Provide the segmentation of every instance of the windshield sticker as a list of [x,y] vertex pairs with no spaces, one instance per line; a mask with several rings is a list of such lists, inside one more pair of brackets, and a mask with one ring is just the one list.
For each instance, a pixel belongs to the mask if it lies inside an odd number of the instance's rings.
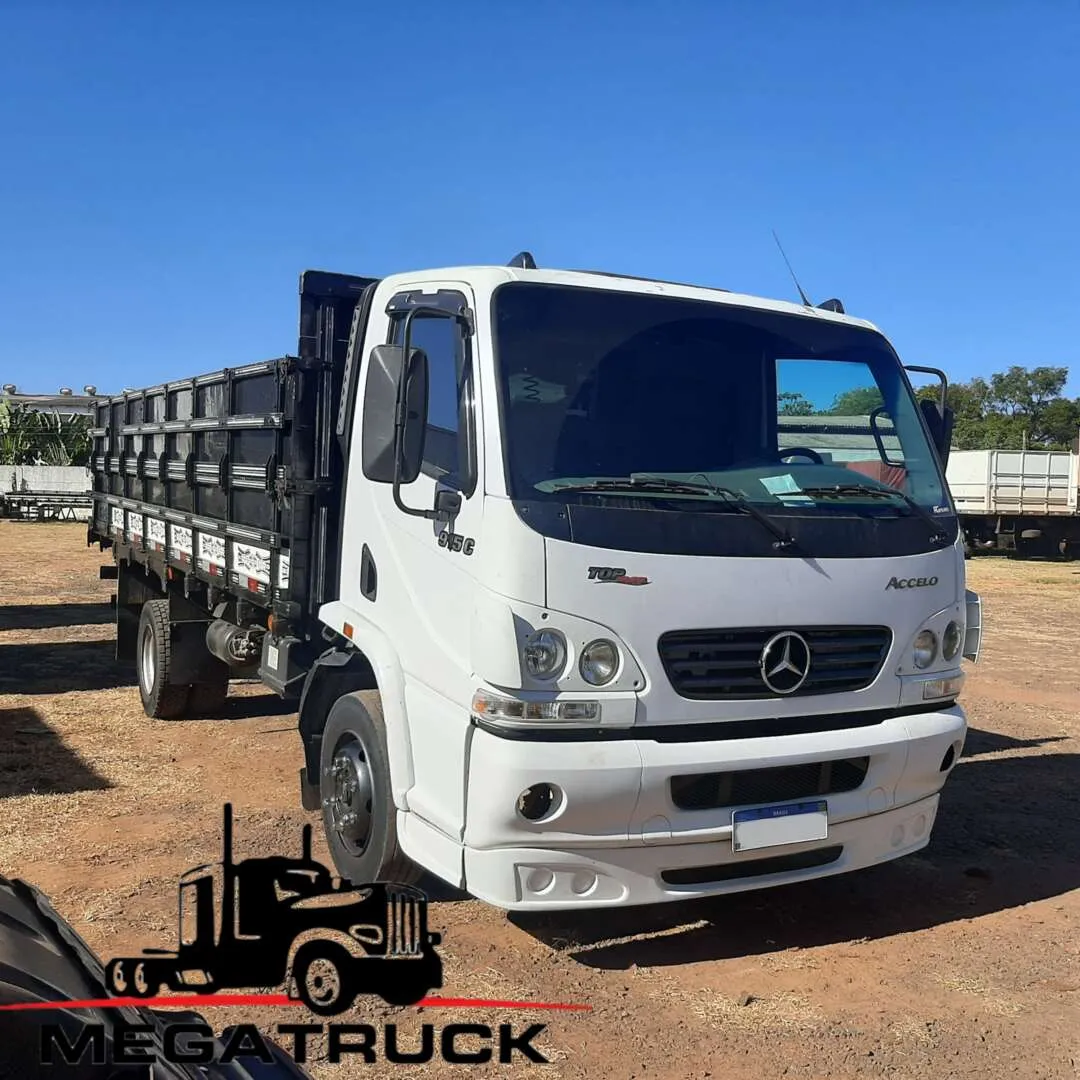
[[566,396],[566,386],[541,380],[531,375],[523,373],[517,373],[510,376],[509,383],[511,400],[515,402],[525,401],[539,403],[552,403],[564,400]]
[[759,480],[763,487],[771,494],[775,496],[785,505],[813,505],[813,500],[808,496],[802,493],[793,476],[787,474],[779,476],[764,477]]

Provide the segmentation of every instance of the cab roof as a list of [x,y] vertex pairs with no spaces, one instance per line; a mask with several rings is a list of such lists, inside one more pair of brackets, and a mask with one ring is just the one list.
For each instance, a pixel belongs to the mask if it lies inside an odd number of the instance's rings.
[[441,280],[462,280],[491,289],[506,282],[519,281],[680,297],[813,318],[855,326],[880,332],[875,324],[837,311],[795,302],[744,294],[717,287],[674,282],[608,272],[513,265],[503,266],[477,264],[425,269],[406,273],[396,273],[383,279],[383,283],[395,288],[420,279]]

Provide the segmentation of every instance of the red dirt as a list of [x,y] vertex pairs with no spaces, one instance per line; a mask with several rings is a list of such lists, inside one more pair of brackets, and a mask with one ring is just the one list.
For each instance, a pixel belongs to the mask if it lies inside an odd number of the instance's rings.
[[[947,786],[931,847],[916,856],[859,874],[706,902],[584,917],[510,918],[475,901],[432,903],[431,925],[444,934],[445,996],[585,1002],[591,1013],[509,1014],[451,1009],[397,1010],[363,999],[353,1020],[396,1021],[407,1037],[423,1022],[546,1023],[538,1042],[553,1061],[539,1075],[607,1078],[944,1077],[1076,1077],[1080,1060],[1080,786],[1080,661],[1074,639],[1080,624],[1080,571],[1073,566],[974,559],[968,565],[973,586],[985,595],[986,648],[963,694],[972,728],[965,754]],[[85,547],[83,526],[0,523],[0,870],[38,885],[102,957],[170,944],[176,933],[176,877],[188,867],[219,857],[222,802],[235,805],[237,854],[297,851],[302,823],[315,822],[316,856],[328,860],[316,819],[298,807],[300,747],[293,716],[259,686],[234,686],[221,719],[168,723],[145,718],[134,685],[112,663],[107,583],[96,578],[102,555]],[[308,1062],[314,1077],[519,1074],[533,1066],[366,1065],[359,1059],[342,1065]],[[239,1011],[203,1010],[213,1023],[298,1021],[306,1011],[297,1007]]]

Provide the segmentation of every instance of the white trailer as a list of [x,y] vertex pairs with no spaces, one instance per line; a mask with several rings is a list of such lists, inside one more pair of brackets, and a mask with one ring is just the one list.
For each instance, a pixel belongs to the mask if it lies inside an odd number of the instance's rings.
[[[414,271],[380,279],[309,273],[302,276],[299,354],[126,393],[99,404],[93,463],[94,517],[89,539],[113,550],[119,658],[134,661],[146,713],[176,721],[220,704],[229,678],[246,671],[298,703],[304,807],[318,811],[339,873],[352,882],[413,881],[424,870],[502,909],[577,909],[683,900],[860,870],[925,848],[966,735],[963,661],[979,658],[980,598],[966,589],[962,537],[941,466],[948,449],[947,409],[917,400],[897,354],[878,329],[829,302],[819,308],[667,282],[538,268],[526,254],[507,265]],[[884,409],[860,418],[821,414],[821,402],[876,386]]]
[[988,551],[1009,551],[1021,555],[1062,555],[1073,558],[1080,549],[1080,454],[1067,451],[1014,450],[970,450],[952,452],[948,460],[947,478],[952,498],[959,514],[969,552]]

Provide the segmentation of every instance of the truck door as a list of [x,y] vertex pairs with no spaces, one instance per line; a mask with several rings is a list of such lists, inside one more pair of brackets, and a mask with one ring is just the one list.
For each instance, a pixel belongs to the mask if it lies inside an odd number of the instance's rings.
[[[365,492],[348,498],[346,537],[353,549],[348,562],[357,567],[359,582],[353,585],[353,608],[376,623],[381,634],[391,640],[404,669],[416,786],[410,796],[410,809],[451,836],[460,835],[463,801],[461,778],[471,685],[469,629],[477,564],[482,553],[483,450],[479,436],[481,407],[474,338],[454,311],[476,311],[472,290],[460,283],[426,281],[421,285],[404,287],[371,314],[366,352],[378,343],[401,344],[409,307],[439,305],[447,314],[417,313],[410,319],[409,344],[426,352],[429,368],[428,415],[422,469],[416,481],[401,487],[401,499],[410,509],[432,509],[438,489],[460,494],[461,509],[449,524],[403,513],[395,504],[391,485],[365,483],[357,454],[349,465],[350,485]],[[361,505],[369,499],[375,504],[366,520]],[[342,599],[350,587],[342,575]]]

